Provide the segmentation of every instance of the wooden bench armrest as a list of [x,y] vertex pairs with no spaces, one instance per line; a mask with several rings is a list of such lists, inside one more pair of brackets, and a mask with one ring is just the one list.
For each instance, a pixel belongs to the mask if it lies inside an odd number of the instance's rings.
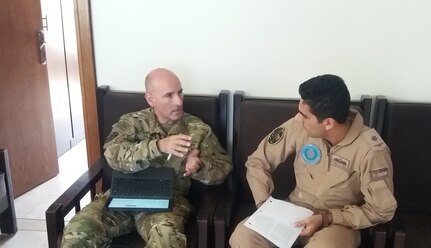
[[102,178],[102,162],[99,160],[74,182],[62,195],[53,202],[45,212],[47,228],[48,242],[50,248],[57,248],[59,245],[65,224],[64,221],[64,217],[74,208],[76,213],[80,211],[80,201],[88,192],[92,192],[92,200],[95,194],[96,183]]

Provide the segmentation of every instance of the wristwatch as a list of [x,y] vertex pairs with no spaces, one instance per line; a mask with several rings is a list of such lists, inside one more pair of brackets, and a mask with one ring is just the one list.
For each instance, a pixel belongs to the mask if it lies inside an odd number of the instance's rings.
[[322,228],[324,228],[328,226],[329,226],[329,220],[328,213],[329,215],[328,211],[321,211],[317,213],[322,216]]

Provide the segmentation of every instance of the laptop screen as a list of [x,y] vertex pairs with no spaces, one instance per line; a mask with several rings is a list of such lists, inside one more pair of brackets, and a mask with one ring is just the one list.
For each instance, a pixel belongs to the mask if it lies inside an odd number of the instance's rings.
[[133,209],[139,208],[146,209],[168,209],[169,207],[169,199],[137,199],[117,198],[112,198],[108,206],[108,208]]

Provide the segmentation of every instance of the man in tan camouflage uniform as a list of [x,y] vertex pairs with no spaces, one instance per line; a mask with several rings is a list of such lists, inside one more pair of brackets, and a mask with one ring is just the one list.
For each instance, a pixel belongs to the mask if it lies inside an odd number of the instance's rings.
[[230,159],[209,126],[196,117],[183,112],[183,90],[179,79],[174,73],[166,69],[159,68],[150,72],[146,78],[145,83],[146,90],[145,97],[151,107],[143,110],[123,115],[114,126],[104,145],[105,150],[104,154],[110,166],[115,169],[126,172],[134,172],[146,169],[150,166],[171,167],[175,170],[173,207],[171,212],[160,213],[107,211],[102,210],[110,194],[109,191],[99,197],[75,215],[65,229],[61,247],[101,247],[108,243],[112,238],[131,232],[136,228],[146,243],[146,247],[186,247],[186,237],[184,233],[184,227],[188,216],[194,209],[185,197],[191,184],[191,178],[206,184],[221,184],[233,168]]
[[[357,230],[390,220],[394,215],[397,204],[393,195],[392,166],[389,149],[374,129],[364,126],[362,116],[356,111],[350,109],[350,95],[344,82],[340,77],[333,75],[323,75],[311,79],[301,84],[299,91],[301,98],[298,108],[299,112],[296,117],[287,121],[262,140],[257,149],[246,161],[247,177],[257,207],[267,200],[275,188],[270,174],[291,154],[296,153],[294,165],[296,180],[296,187],[286,200],[313,210],[315,214],[295,224],[299,227],[303,226],[299,241],[309,248],[344,248],[357,247],[360,243],[360,234]],[[274,247],[271,242],[244,225],[242,221],[236,228],[229,241],[233,248]]]

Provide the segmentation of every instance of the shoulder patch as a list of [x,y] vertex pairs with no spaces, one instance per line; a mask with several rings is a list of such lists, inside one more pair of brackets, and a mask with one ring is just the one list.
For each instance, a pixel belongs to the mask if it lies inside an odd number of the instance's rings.
[[111,132],[107,138],[105,142],[106,143],[110,142],[111,141],[119,135],[119,133],[115,131],[113,132]]
[[124,132],[132,126],[129,122],[125,121],[121,121],[119,122],[114,125],[116,129],[120,131],[120,132]]
[[270,135],[268,141],[269,144],[276,144],[281,141],[282,138],[284,133],[284,127],[279,127],[275,129],[274,129]]
[[374,130],[376,129],[371,129],[367,131],[364,134],[366,140],[373,150],[377,151],[381,151],[385,149],[386,148],[386,144],[385,143],[378,133]]

